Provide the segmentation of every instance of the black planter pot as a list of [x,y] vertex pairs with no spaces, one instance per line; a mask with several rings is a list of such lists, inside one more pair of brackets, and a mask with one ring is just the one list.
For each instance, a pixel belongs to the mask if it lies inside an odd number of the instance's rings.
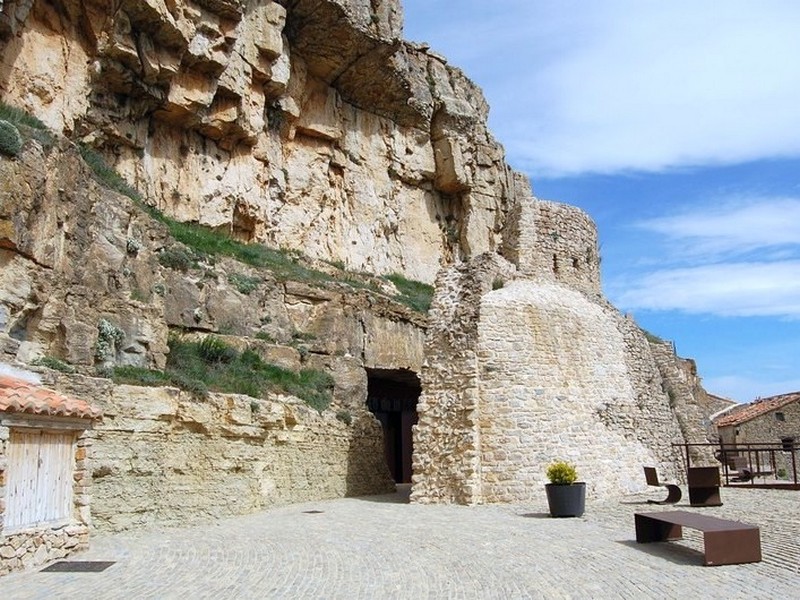
[[577,517],[583,515],[585,508],[585,482],[578,482],[571,484],[545,484],[550,513],[552,517]]

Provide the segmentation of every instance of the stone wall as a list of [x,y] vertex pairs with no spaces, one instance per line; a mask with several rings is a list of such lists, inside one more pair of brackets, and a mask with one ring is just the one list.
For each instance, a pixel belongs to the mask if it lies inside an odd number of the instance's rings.
[[[709,413],[704,404],[706,392],[702,387],[694,360],[682,359],[676,356],[674,347],[670,342],[656,341],[649,341],[652,355],[662,377],[662,390],[666,392],[670,407],[680,428],[680,435],[673,438],[676,443],[704,444],[709,442],[708,435]],[[693,466],[708,465],[718,466],[718,462],[714,456],[714,449],[710,447],[696,446],[689,448],[690,460]],[[683,481],[685,472],[676,473],[677,481]]]
[[150,388],[122,385],[116,386],[103,379],[59,377],[61,389],[90,400],[104,410],[104,421],[89,433],[93,443],[92,475],[93,479],[92,515],[94,527],[102,531],[117,531],[143,526],[176,525],[253,512],[277,505],[320,499],[383,493],[395,490],[384,459],[381,426],[362,404],[361,409],[329,409],[320,414],[296,398],[274,395],[258,400],[247,396],[212,394],[204,401],[173,388]]
[[536,244],[526,251],[533,261],[533,272],[542,277],[549,277],[567,286],[590,293],[600,294],[600,260],[596,226],[586,213],[576,207],[558,203],[537,200],[533,202],[534,213],[533,218],[536,229]]
[[596,225],[582,209],[564,204],[540,200],[531,196],[530,183],[523,177],[516,174],[514,198],[504,232],[501,254],[518,267],[519,273],[525,276],[552,280],[593,295],[600,295],[600,260]]
[[91,439],[87,432],[76,432],[75,464],[73,474],[73,509],[71,518],[65,523],[39,525],[6,532],[4,528],[4,516],[6,497],[7,461],[10,427],[0,425],[0,576],[12,571],[25,569],[66,557],[72,553],[88,547],[91,520],[89,508],[91,501],[91,476],[89,458]]
[[514,277],[514,266],[496,255],[486,254],[475,259],[474,263],[454,265],[441,271],[436,283],[436,293],[430,313],[431,325],[427,332],[425,343],[425,361],[421,374],[422,393],[417,406],[419,420],[413,431],[413,470],[411,499],[415,502],[435,502],[471,504],[481,501],[481,467],[479,421],[480,382],[479,363],[476,351],[480,315],[479,299],[496,285],[503,285]]
[[[438,281],[426,342],[426,363],[421,376],[423,387],[415,436],[413,502],[524,502],[541,493],[547,464],[558,459],[575,463],[591,497],[607,497],[646,488],[642,466],[656,466],[664,479],[684,481],[681,450],[672,444],[704,441],[703,416],[695,398],[702,390],[692,364],[677,357],[671,344],[649,342],[646,335],[632,320],[622,315],[600,294],[596,234],[592,221],[578,209],[532,199],[520,202],[518,194],[502,253],[515,264],[489,254],[444,270]],[[714,460],[709,452],[701,451],[692,460]]]
[[642,465],[660,464],[666,458],[663,446],[667,435],[662,426],[673,426],[671,415],[654,399],[637,405],[634,383],[635,375],[628,367],[626,340],[614,317],[576,291],[552,284],[520,280],[486,295],[481,300],[479,356],[481,360],[481,428],[483,488],[483,501],[527,501],[541,493],[547,463],[564,459],[576,464],[581,480],[587,481],[587,492],[594,497],[606,497],[643,488]]

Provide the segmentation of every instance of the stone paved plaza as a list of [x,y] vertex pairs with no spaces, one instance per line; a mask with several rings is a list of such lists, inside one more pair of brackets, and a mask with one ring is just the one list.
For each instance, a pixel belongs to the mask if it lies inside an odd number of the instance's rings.
[[702,567],[700,534],[686,529],[683,541],[643,545],[635,543],[633,512],[663,510],[644,501],[662,495],[660,491],[599,503],[589,503],[583,518],[553,519],[546,514],[546,501],[529,505],[449,506],[407,504],[404,494],[315,502],[278,508],[265,512],[187,528],[93,536],[90,551],[74,555],[71,560],[116,562],[101,573],[51,573],[37,569],[0,578],[0,599],[48,598],[101,600],[108,599],[282,598],[301,599],[458,598],[794,598],[800,595],[800,492],[722,488],[723,507],[691,509],[684,499],[676,507],[760,525],[764,560],[756,564]]

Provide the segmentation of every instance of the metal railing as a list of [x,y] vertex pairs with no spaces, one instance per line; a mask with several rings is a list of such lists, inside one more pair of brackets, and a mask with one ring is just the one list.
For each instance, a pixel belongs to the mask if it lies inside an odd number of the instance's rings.
[[786,487],[800,488],[798,477],[798,444],[794,442],[767,443],[767,442],[730,444],[720,443],[688,443],[672,444],[672,447],[682,447],[687,470],[692,466],[690,449],[694,447],[713,448],[715,457],[721,464],[725,486],[748,483],[753,486]]

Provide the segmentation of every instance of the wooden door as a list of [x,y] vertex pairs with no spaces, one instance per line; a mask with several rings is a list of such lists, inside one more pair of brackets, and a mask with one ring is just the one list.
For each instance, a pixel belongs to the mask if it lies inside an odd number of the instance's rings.
[[75,433],[71,432],[60,432],[40,430],[12,429],[10,433],[6,474],[6,503],[4,526],[5,530],[68,520],[72,510]]

